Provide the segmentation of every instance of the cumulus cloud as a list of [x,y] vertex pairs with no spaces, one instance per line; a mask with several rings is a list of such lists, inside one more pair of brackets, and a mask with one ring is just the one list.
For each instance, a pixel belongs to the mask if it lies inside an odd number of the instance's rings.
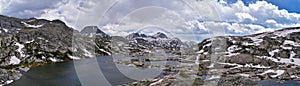
[[47,9],[51,9],[56,8],[60,3],[64,3],[67,1],[65,0],[42,0],[44,1],[36,0],[0,0],[1,8],[0,10],[1,14],[4,14],[17,17],[25,18],[39,16],[40,14],[44,14],[43,10]]
[[[271,31],[282,28],[287,27],[294,26],[300,23],[299,21],[300,17],[300,14],[292,13],[290,13],[286,10],[280,10],[279,11],[278,6],[272,4],[265,1],[257,1],[250,4],[248,6],[244,4],[241,0],[237,0],[237,2],[229,4],[223,0],[218,1],[215,5],[214,3],[215,8],[219,16],[215,19],[220,19],[213,25],[216,26],[221,26],[218,28],[225,28],[227,34],[250,34],[263,32],[267,31]],[[209,27],[211,26],[206,26]]]
[[55,7],[57,8],[51,9],[45,9],[41,11],[44,13],[36,17],[44,19],[53,20],[58,19],[63,21],[66,22],[67,25],[74,28],[75,26],[76,21],[77,21],[76,19],[79,12],[78,8],[79,6],[79,2],[74,0],[70,0],[65,3],[58,3],[60,4]]
[[[224,0],[216,1],[205,1],[185,0],[193,9],[188,8],[187,11],[196,11],[200,15],[199,20],[188,21],[184,26],[183,29],[176,29],[172,30],[180,36],[185,39],[191,39],[195,37],[197,39],[201,39],[214,36],[225,35],[245,35],[249,34],[265,32],[269,31],[273,31],[277,29],[299,25],[300,14],[290,13],[286,10],[279,10],[277,6],[272,4],[265,1],[258,1],[251,3],[253,4],[246,5],[240,0],[234,3],[228,4]],[[161,18],[162,20],[169,18]],[[147,18],[148,16],[143,15]],[[142,17],[138,19],[143,19]],[[166,21],[161,21],[164,22]],[[114,30],[117,31],[119,30]]]
[[123,0],[42,0],[44,1],[36,0],[0,0],[0,13],[7,15],[24,18],[29,17],[35,17],[53,20],[54,19],[59,19],[65,21],[70,26],[74,27],[75,29],[80,30],[85,26],[90,25],[97,25],[108,34],[115,35],[125,36],[133,32],[146,27],[147,26],[158,26],[164,28],[169,32],[182,39],[191,40],[196,40],[214,36],[230,34],[231,35],[243,35],[271,31],[285,27],[298,26],[300,25],[300,14],[294,13],[290,13],[286,10],[282,9],[280,10],[278,6],[272,4],[265,1],[256,1],[246,6],[241,0],[233,3],[229,3],[224,0],[205,0],[201,1],[197,0]]

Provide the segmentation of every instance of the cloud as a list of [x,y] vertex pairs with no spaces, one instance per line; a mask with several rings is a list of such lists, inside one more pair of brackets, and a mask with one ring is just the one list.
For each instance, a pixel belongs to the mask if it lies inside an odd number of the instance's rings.
[[1,0],[0,2],[1,8],[0,10],[1,14],[4,14],[17,17],[26,18],[35,16],[39,16],[39,15],[44,13],[43,10],[48,9],[52,9],[56,7],[60,4],[58,3],[64,3],[67,1],[63,0],[42,0],[44,1],[36,0]]
[[73,27],[78,30],[81,30],[84,26],[91,25],[97,25],[108,34],[115,35],[125,36],[144,27],[151,26],[159,26],[174,34],[182,39],[189,40],[201,39],[218,35],[224,35],[228,34],[233,35],[244,35],[263,32],[270,31],[286,27],[296,26],[300,26],[300,14],[292,13],[284,9],[279,9],[279,7],[265,1],[256,1],[246,5],[240,0],[235,1],[237,2],[227,2],[227,0],[202,0],[204,1],[196,0],[156,0],[112,0],[42,0],[44,1],[36,0],[0,0],[0,13],[6,15],[24,18],[31,17],[43,18],[52,20],[57,19],[63,20],[68,25]]
[[[221,2],[215,1],[198,1],[186,0],[195,9],[191,10],[189,8],[185,8],[189,11],[196,11],[200,16],[200,20],[194,20],[186,22],[186,25],[183,25],[181,29],[176,29],[172,28],[173,33],[175,33],[179,36],[184,39],[194,39],[196,36],[196,39],[201,39],[214,36],[225,35],[244,35],[264,32],[273,31],[277,29],[299,25],[299,14],[294,13],[290,13],[286,10],[279,10],[277,6],[272,4],[265,1],[257,1],[252,3],[246,6],[242,1],[238,0],[237,2],[229,4],[225,1],[221,0]],[[126,30],[113,30],[117,32],[118,31],[124,35],[127,35],[124,32],[132,31],[133,28]],[[158,18],[162,20],[158,23],[164,24],[168,18]],[[143,15],[143,17],[148,17],[147,15]],[[138,17],[138,19],[143,19],[142,17]],[[128,24],[133,22],[127,21]],[[134,22],[138,24],[142,22]],[[145,13],[151,15],[151,10],[150,13]],[[190,12],[185,12],[188,13]]]
[[[208,27],[212,27],[213,26],[221,29],[218,30],[226,29],[225,30],[227,34],[242,34],[244,34],[242,35],[257,33],[268,31],[272,31],[278,29],[286,27],[294,26],[298,24],[299,25],[300,14],[293,13],[289,13],[288,11],[283,9],[281,10],[278,9],[278,6],[272,4],[265,1],[257,1],[249,4],[248,6],[244,4],[241,0],[237,0],[237,2],[229,4],[223,0],[218,1],[220,2],[214,1],[217,3],[213,4],[215,11],[219,12],[217,17],[211,17],[219,20],[215,20],[215,23],[210,26],[206,26]],[[201,10],[198,11],[201,12]]]
[[234,14],[238,17],[238,21],[241,22],[249,23],[257,21],[257,18],[255,18],[248,13],[236,13]]
[[79,11],[79,9],[78,8],[81,0],[77,1],[73,0],[71,0],[64,3],[58,3],[60,4],[55,7],[57,8],[49,9],[45,9],[41,11],[44,13],[36,17],[44,19],[53,20],[58,19],[63,21],[69,26],[74,28],[75,26],[76,20],[77,22],[77,18]]

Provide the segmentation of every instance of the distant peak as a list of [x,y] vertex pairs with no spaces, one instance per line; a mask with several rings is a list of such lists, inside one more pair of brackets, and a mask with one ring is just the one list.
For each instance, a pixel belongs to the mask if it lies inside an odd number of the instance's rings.
[[100,30],[97,26],[85,26],[87,27],[83,27],[85,28],[79,32],[85,34],[94,34],[101,35],[102,37],[106,37],[110,36],[108,35],[104,32]]
[[153,34],[153,37],[158,38],[168,38],[167,35],[161,32],[157,32],[154,36]]

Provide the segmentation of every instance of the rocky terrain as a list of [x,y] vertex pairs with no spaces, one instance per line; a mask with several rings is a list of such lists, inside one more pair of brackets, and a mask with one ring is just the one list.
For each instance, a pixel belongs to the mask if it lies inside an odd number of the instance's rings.
[[[182,68],[177,68],[180,72],[176,74],[170,74],[164,77],[159,78],[151,81],[143,81],[135,83],[129,85],[180,85],[196,85],[194,86],[203,85],[217,85],[221,86],[254,85],[261,85],[257,82],[264,80],[278,80],[282,83],[288,80],[300,81],[300,61],[300,51],[300,27],[293,27],[291,28],[286,28],[272,32],[267,32],[258,34],[243,36],[222,36],[206,39],[198,44],[199,49],[197,53],[196,60],[197,67],[181,65]],[[186,59],[181,59],[182,64],[188,60]],[[183,70],[191,68],[191,70]],[[196,70],[192,68],[197,68]]]
[[239,76],[243,77],[248,78],[255,81],[260,80],[270,79],[291,80],[300,80],[299,76],[300,72],[299,62],[300,48],[299,43],[300,45],[300,29],[298,26],[293,28],[287,28],[273,32],[268,32],[257,34],[245,36],[237,37],[239,36],[234,36],[218,37],[204,40],[203,42],[199,44],[199,49],[200,49],[198,58],[199,62],[199,76],[207,74],[213,73],[212,70],[219,70],[214,74],[222,76],[228,76],[232,77],[234,76],[239,77]]
[[[27,19],[21,19],[10,17],[0,15],[0,62],[0,84],[6,84],[10,83],[14,80],[18,79],[22,76],[20,72],[29,70],[30,67],[48,63],[55,62],[69,61],[75,59],[85,58],[89,58],[97,56],[110,55],[109,45],[108,45],[110,37],[104,33],[99,31],[94,31],[98,27],[90,26],[86,27],[83,31],[79,32],[65,25],[65,23],[59,20],[55,20],[51,21],[48,20],[31,18]],[[88,31],[93,31],[94,35]],[[95,52],[95,55],[92,53]]]
[[158,68],[164,71],[161,77],[151,80],[146,80],[125,84],[126,85],[136,85],[140,86],[149,85],[217,85],[258,85],[258,81],[271,79],[300,81],[300,27],[287,28],[272,32],[268,32],[244,36],[222,36],[206,39],[199,43],[190,41],[184,42],[177,38],[172,38],[161,32],[152,35],[148,35],[139,33],[132,33],[125,37],[115,36],[110,36],[103,32],[96,26],[86,26],[80,31],[75,30],[65,25],[65,23],[59,20],[48,21],[48,20],[31,18],[27,19],[21,19],[10,17],[0,15],[0,85],[5,85],[17,80],[22,76],[21,72],[27,72],[31,67],[56,62],[72,61],[76,59],[91,58],[98,56],[113,55],[127,56],[130,58],[121,58],[121,60],[114,62],[125,65],[144,68]]
[[122,37],[112,37],[112,47],[114,47],[115,53],[122,53],[123,55],[138,56],[148,55],[155,50],[162,50],[166,52],[166,53],[179,54],[180,54],[180,49],[184,43],[179,39],[177,38],[169,38],[166,34],[159,32],[153,35],[149,35],[138,33],[134,33],[130,34],[124,38]]

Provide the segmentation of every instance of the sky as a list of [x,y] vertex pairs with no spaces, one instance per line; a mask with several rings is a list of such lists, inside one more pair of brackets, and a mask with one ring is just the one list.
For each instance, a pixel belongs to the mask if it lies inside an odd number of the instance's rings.
[[258,33],[272,31],[286,27],[291,27],[300,26],[300,9],[296,7],[300,5],[300,0],[41,0],[0,0],[0,14],[20,18],[29,18],[33,17],[51,20],[58,19],[64,21],[67,25],[80,31],[84,26],[95,25],[105,32],[110,35],[125,36],[133,32],[139,32],[153,34],[157,32],[163,32],[183,40],[191,40],[200,41],[206,38],[223,35],[245,35]]

